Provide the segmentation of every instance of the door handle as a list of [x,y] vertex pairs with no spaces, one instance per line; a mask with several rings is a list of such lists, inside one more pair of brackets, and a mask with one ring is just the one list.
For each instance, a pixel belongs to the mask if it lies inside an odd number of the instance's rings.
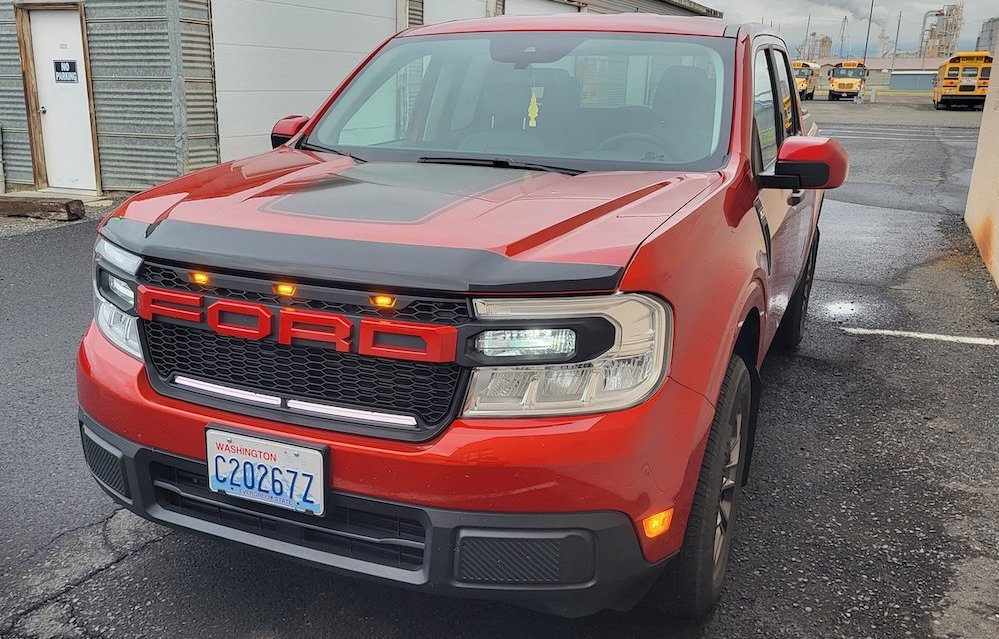
[[806,193],[804,189],[797,189],[799,190],[792,191],[788,198],[787,202],[789,206],[796,206],[802,203],[805,197]]
[[39,113],[43,114],[43,115],[47,113],[47,108],[43,106],[38,109]]

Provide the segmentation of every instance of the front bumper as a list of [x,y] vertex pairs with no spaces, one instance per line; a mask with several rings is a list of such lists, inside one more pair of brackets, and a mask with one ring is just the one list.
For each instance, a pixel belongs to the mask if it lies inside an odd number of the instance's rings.
[[461,511],[413,506],[350,495],[327,488],[328,513],[322,517],[295,513],[211,492],[206,486],[207,472],[204,462],[158,451],[124,438],[94,420],[81,409],[79,420],[85,455],[95,479],[114,499],[138,515],[159,523],[211,535],[349,574],[442,594],[499,600],[564,616],[584,616],[608,607],[627,609],[636,603],[658,575],[665,560],[650,563],[645,558],[630,518],[619,512],[586,512],[559,514],[516,514]]

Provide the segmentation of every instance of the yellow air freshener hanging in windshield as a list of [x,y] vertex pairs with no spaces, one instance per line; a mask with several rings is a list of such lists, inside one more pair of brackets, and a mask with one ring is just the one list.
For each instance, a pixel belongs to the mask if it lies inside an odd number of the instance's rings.
[[531,93],[531,98],[527,109],[528,121],[528,127],[537,127],[537,117],[539,113],[538,101],[535,88],[532,86]]

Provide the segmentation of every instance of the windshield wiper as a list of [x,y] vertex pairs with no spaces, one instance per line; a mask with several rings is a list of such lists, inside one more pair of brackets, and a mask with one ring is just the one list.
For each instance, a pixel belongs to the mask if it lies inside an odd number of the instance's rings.
[[349,157],[359,164],[368,161],[364,159],[344,151],[335,148],[322,146],[314,143],[303,142],[298,145],[298,149],[333,153],[339,155]]
[[487,158],[450,157],[442,156],[425,156],[418,159],[419,163],[449,164],[462,165],[531,170],[562,173],[570,175],[578,175],[585,172],[583,170],[560,166],[527,162],[523,162],[501,157]]

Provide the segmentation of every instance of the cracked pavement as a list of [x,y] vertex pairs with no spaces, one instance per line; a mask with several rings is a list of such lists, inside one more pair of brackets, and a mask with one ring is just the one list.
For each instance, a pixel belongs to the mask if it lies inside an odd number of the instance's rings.
[[745,493],[727,588],[716,611],[701,624],[676,625],[640,608],[628,614],[608,612],[577,621],[554,618],[497,604],[437,598],[336,575],[192,534],[170,531],[117,509],[90,478],[79,447],[72,369],[74,348],[91,313],[90,256],[95,225],[92,221],[0,239],[0,363],[0,439],[7,444],[0,471],[0,637],[15,639],[146,637],[459,637],[894,637],[999,638],[999,397],[999,348],[844,333],[845,326],[999,338],[999,300],[960,220],[974,151],[974,128],[948,128],[947,112],[875,111],[844,103],[808,103],[819,123],[831,131],[860,131],[844,141],[854,160],[850,184],[828,196],[821,223],[822,240],[806,338],[798,354],[769,358],[762,372],[766,385],[750,486]]

